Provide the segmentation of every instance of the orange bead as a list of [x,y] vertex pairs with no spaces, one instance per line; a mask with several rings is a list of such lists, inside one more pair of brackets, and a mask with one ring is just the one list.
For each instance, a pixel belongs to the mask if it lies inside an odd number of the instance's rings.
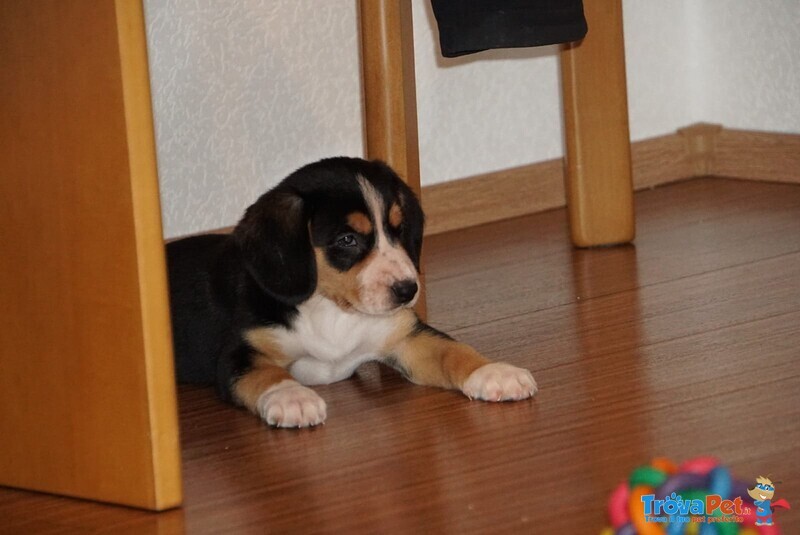
[[644,495],[655,493],[653,488],[645,485],[639,485],[630,490],[629,507],[629,514],[631,522],[639,535],[664,535],[664,530],[661,524],[652,522],[647,522],[644,513],[644,505],[641,499]]
[[663,457],[656,457],[651,462],[651,466],[664,472],[671,475],[678,471],[677,465],[671,460],[667,458]]

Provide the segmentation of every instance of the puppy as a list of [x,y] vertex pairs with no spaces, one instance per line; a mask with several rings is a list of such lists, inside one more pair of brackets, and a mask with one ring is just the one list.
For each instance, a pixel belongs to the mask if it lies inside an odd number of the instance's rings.
[[424,217],[416,196],[385,163],[351,158],[329,158],[298,169],[249,207],[231,235],[200,235],[167,244],[172,319],[178,381],[214,385],[221,399],[247,408],[272,426],[297,428],[322,424],[326,418],[326,401],[305,385],[326,384],[350,377],[360,364],[373,359],[395,368],[413,383],[460,390],[470,398],[491,401],[519,400],[531,397],[538,389],[530,372],[504,363],[492,363],[468,345],[460,343],[420,321],[412,309],[419,295],[419,269]]

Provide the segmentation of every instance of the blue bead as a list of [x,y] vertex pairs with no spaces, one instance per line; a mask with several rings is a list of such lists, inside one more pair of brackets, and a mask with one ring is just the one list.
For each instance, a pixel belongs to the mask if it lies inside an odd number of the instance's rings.
[[732,484],[732,480],[730,472],[725,466],[718,466],[711,471],[709,475],[709,494],[715,494],[720,496],[724,500],[731,498]]

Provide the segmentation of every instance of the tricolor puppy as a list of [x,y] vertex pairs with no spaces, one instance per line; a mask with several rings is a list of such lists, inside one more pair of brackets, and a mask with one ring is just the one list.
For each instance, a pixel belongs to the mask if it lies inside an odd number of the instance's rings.
[[167,246],[176,365],[179,382],[214,384],[223,400],[245,407],[275,427],[300,427],[318,425],[326,420],[326,404],[319,395],[305,385],[326,384],[350,377],[361,363],[376,360],[395,368],[414,383],[460,390],[470,398],[494,401],[526,399],[536,393],[536,384],[527,370],[485,359],[478,352],[421,322],[412,309],[419,295],[419,264],[423,231],[423,213],[412,191],[382,162],[333,157],[300,168],[249,207],[231,235],[205,235],[178,240]]

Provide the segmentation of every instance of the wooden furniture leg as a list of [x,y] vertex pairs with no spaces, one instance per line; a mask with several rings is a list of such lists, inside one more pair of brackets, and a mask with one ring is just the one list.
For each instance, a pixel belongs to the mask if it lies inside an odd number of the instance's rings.
[[[366,152],[368,158],[383,160],[393,167],[414,191],[420,197],[420,179],[415,80],[412,11],[410,0],[360,0],[361,49],[365,100]],[[422,292],[416,310],[425,317],[424,276],[421,281]]]
[[157,510],[173,507],[181,503],[180,451],[165,264],[149,86],[144,20],[141,0],[3,0],[0,5],[0,244],[0,438],[0,484]]
[[635,233],[623,37],[621,0],[584,0],[584,8],[589,28],[586,38],[580,42],[567,45],[561,55],[566,146],[566,187],[569,218],[573,243],[580,247],[625,243],[633,240]]

